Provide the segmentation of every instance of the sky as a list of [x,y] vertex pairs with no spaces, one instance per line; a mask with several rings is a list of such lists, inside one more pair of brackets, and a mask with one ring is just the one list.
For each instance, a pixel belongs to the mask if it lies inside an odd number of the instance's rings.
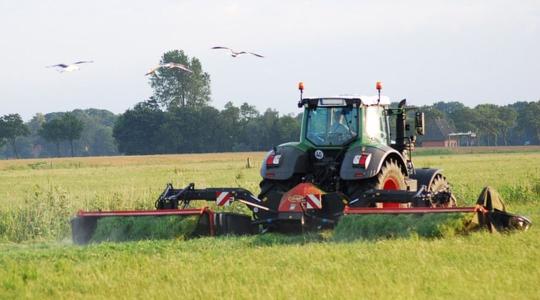
[[[305,82],[305,96],[331,96],[343,94],[375,94],[375,81],[383,81],[383,93],[395,101],[406,98],[410,104],[421,105],[442,101],[459,101],[471,107],[482,103],[507,104],[519,101],[540,101],[540,1],[469,0],[439,1],[275,1],[180,1],[166,0],[142,1],[0,0],[0,94],[0,114],[19,113],[26,121],[39,112],[69,111],[78,108],[99,108],[121,113],[153,94],[144,74],[158,63],[163,52],[175,49],[184,50],[188,56],[199,58],[205,71],[211,75],[212,105],[221,109],[228,100],[238,105],[246,101],[262,111],[270,107],[284,113],[297,113],[298,81]],[[70,63],[79,60],[95,60],[93,64],[82,65],[80,72],[60,73],[44,66],[60,63]],[[214,46],[223,46],[265,54],[264,59],[248,56],[234,58],[220,50],[210,50]]]

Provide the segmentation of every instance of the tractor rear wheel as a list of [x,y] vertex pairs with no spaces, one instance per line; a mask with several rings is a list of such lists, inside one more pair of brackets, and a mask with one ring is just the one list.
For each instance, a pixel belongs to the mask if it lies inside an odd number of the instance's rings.
[[402,172],[401,168],[394,160],[387,160],[384,164],[379,173],[376,177],[365,180],[349,182],[347,189],[347,194],[353,203],[351,206],[356,207],[362,207],[375,206],[365,199],[361,199],[361,195],[368,190],[372,189],[393,190],[406,190],[405,176]]
[[405,181],[405,177],[400,166],[393,160],[388,160],[390,161],[386,161],[382,168],[377,177],[376,183],[374,188],[384,190],[406,190],[407,187]]

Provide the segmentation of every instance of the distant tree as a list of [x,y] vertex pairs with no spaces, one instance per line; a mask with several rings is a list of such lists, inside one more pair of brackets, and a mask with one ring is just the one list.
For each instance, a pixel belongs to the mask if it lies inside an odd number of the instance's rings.
[[163,54],[160,63],[180,63],[188,67],[194,73],[189,73],[182,70],[171,68],[162,68],[150,77],[150,85],[154,90],[154,94],[151,98],[151,103],[159,104],[168,109],[175,107],[201,107],[207,105],[210,101],[210,75],[202,70],[202,66],[199,60],[194,57],[190,59],[182,50],[173,50]]
[[44,123],[39,131],[40,136],[47,141],[56,144],[57,156],[61,156],[60,147],[60,143],[64,140],[63,129],[63,125],[61,119],[57,118]]
[[240,107],[240,116],[242,121],[246,121],[254,119],[258,117],[259,117],[260,114],[256,107],[248,104],[249,103],[243,103]]
[[276,130],[277,128],[278,143],[281,143],[293,141],[298,141],[300,134],[300,123],[294,116],[288,115],[280,117],[277,123]]
[[455,126],[457,131],[464,132],[470,131],[475,133],[479,130],[476,124],[479,124],[481,117],[478,112],[468,107],[463,107],[463,108],[456,110],[449,114],[449,116]]
[[62,135],[63,139],[69,141],[71,152],[71,156],[74,157],[74,141],[80,139],[83,129],[83,125],[82,121],[77,118],[73,113],[65,113],[61,119],[61,123]]
[[161,141],[159,133],[164,123],[165,113],[158,109],[148,105],[144,101],[136,105],[133,109],[129,109],[116,120],[113,130],[113,136],[117,142],[119,151],[129,155],[157,153],[158,147],[166,147],[170,146],[168,138],[165,135]]
[[19,154],[17,150],[17,138],[21,136],[27,136],[30,132],[28,127],[24,123],[22,119],[19,114],[8,114],[0,117],[0,140],[4,139],[7,140],[12,147],[13,152],[16,158],[19,158]]
[[240,126],[240,109],[231,102],[227,102],[223,110],[219,112],[220,126],[217,128],[219,132],[218,137],[220,139],[219,143],[219,147],[218,151],[231,151],[235,146],[238,142]]
[[0,149],[4,148],[2,147],[5,146],[6,142],[5,139],[0,137]]
[[539,101],[533,102],[528,103],[526,108],[523,113],[522,118],[518,122],[518,127],[524,128],[529,130],[532,134],[537,144],[540,144],[540,99]]
[[437,102],[433,104],[433,108],[434,108],[443,113],[446,115],[450,115],[465,108],[465,107],[461,102],[457,102],[454,101],[450,102]]
[[518,113],[510,107],[508,106],[503,106],[505,107],[500,107],[498,110],[498,115],[500,122],[501,127],[499,129],[505,146],[509,144],[509,133],[511,129],[515,127]]
[[500,129],[504,126],[503,122],[499,119],[499,106],[492,104],[479,104],[474,109],[481,117],[476,121],[476,125],[479,130],[481,135],[485,136],[485,141],[487,146],[493,145],[496,146],[498,145],[498,139],[500,135]]

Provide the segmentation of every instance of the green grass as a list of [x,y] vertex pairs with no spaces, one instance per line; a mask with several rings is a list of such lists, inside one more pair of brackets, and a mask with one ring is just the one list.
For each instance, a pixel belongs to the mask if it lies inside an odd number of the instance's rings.
[[[184,240],[182,236],[168,240],[92,244],[84,247],[71,245],[68,219],[80,209],[130,209],[151,208],[166,182],[181,186],[194,182],[200,187],[243,186],[257,193],[259,179],[258,168],[245,169],[245,161],[248,156],[255,162],[262,160],[263,153],[238,153],[232,154],[188,155],[0,161],[0,299],[21,298],[272,298],[286,299],[326,298],[538,298],[540,230],[535,223],[529,231],[510,234],[491,234],[483,231],[460,236],[460,219],[415,221],[412,217],[403,216],[390,222],[375,218],[365,221],[353,218],[345,220],[336,231],[293,236],[270,234],[247,237],[202,238]],[[540,219],[540,152],[521,153],[436,155],[417,157],[415,165],[443,168],[446,176],[453,185],[459,204],[473,204],[484,185],[489,185],[498,190],[510,210],[530,217],[535,222]],[[244,208],[239,206],[231,209],[241,212]],[[373,222],[377,229],[372,229],[367,222]]]
[[144,240],[175,239],[185,239],[191,236],[196,227],[198,220],[198,216],[191,216],[185,217],[173,216],[153,217],[148,216],[144,217],[112,217],[99,219],[97,223],[96,230],[93,235],[90,242],[94,243],[99,242],[113,241],[118,242]]
[[443,214],[419,215],[403,214],[401,215],[351,215],[342,217],[335,229],[333,236],[334,240],[343,241],[366,240],[372,240],[413,237],[436,238],[451,237],[460,234],[467,234],[467,224],[471,218],[471,214]]

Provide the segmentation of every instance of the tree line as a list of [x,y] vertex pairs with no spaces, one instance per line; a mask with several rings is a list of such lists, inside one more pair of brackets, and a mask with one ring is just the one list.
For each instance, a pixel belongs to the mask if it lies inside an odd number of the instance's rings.
[[488,146],[540,144],[540,101],[532,102],[527,102],[519,101],[512,104],[501,106],[493,104],[481,104],[474,107],[470,108],[459,102],[437,102],[432,105],[420,108],[426,112],[428,127],[432,120],[439,118],[447,120],[454,131],[459,132],[472,132],[476,133],[478,145]]
[[[161,64],[173,62],[187,66],[192,72],[188,73],[178,69],[161,68],[150,76],[150,85],[154,91],[152,96],[119,115],[101,109],[91,109],[43,114],[39,113],[26,123],[18,114],[0,116],[0,157],[98,156],[103,155],[217,152],[267,150],[280,143],[299,140],[302,113],[295,115],[280,115],[276,110],[268,109],[261,113],[254,106],[247,103],[237,106],[229,102],[220,110],[210,105],[211,98],[210,77],[203,69],[200,61],[196,57],[190,58],[182,50],[173,50],[163,54],[160,60]],[[441,102],[420,108],[427,114],[426,131],[432,130],[436,119],[444,119],[455,132],[474,132],[477,137],[477,145],[509,145],[540,144],[540,102],[518,102],[508,105],[483,104],[470,108],[459,102]]]
[[[149,100],[138,104],[119,115],[103,110],[92,109],[71,111],[66,113],[37,114],[29,122],[23,122],[19,115],[5,115],[0,117],[0,157],[34,157],[115,155],[217,152],[242,151],[265,151],[278,144],[299,139],[300,131],[301,115],[280,115],[276,110],[268,109],[261,113],[254,106],[247,103],[237,106],[230,102],[221,110],[208,105],[200,107],[182,106],[162,109]],[[534,102],[518,102],[503,106],[484,104],[470,108],[458,102],[438,102],[432,105],[420,107],[426,114],[426,131],[433,130],[434,120],[438,118],[445,119],[455,132],[474,132],[477,136],[477,145],[487,146],[506,145],[540,145],[540,101]]]
[[150,106],[146,103],[140,103],[120,116],[114,127],[113,134],[121,153],[130,154],[187,153],[269,150],[272,146],[288,141],[293,141],[298,139],[300,127],[298,117],[287,115],[280,116],[276,110],[268,109],[262,114],[252,106],[246,103],[238,107],[229,102],[222,111],[210,106],[197,107],[176,107],[165,111]]
[[69,112],[57,112],[45,114],[39,113],[26,123],[18,114],[0,116],[0,156],[5,158],[14,157],[30,158],[35,157],[84,156],[115,155],[119,154],[116,144],[112,135],[112,129],[116,120],[117,116],[111,112],[105,110],[91,109],[82,110],[78,109]]

